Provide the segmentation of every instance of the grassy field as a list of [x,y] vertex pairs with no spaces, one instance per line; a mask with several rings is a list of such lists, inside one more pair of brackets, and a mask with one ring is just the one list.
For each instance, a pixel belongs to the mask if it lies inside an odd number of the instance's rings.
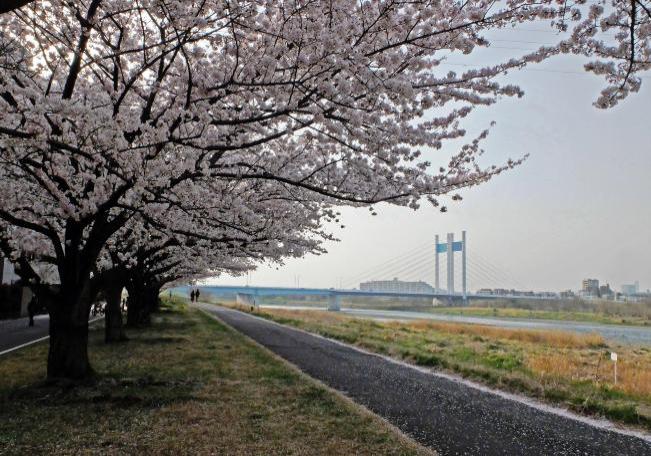
[[[330,312],[268,309],[254,311],[260,316],[359,346],[372,351],[408,361],[419,365],[440,368],[509,391],[519,392],[570,408],[581,413],[605,416],[616,421],[638,425],[651,430],[651,349],[645,347],[617,346],[607,343],[600,335],[520,329],[505,329],[496,327],[428,321],[400,322],[384,322],[355,318]],[[614,384],[613,365],[610,359],[611,350],[618,352],[618,383]],[[240,308],[247,311],[251,308]]]
[[44,385],[46,345],[40,344],[0,358],[0,455],[45,454],[114,454],[223,455],[390,454],[401,455],[426,454],[424,450],[394,431],[387,424],[304,376],[247,339],[204,314],[177,304],[156,315],[153,328],[129,334],[131,341],[108,347],[101,342],[101,330],[93,331],[91,337],[91,360],[98,374],[94,382],[74,387]]
[[608,324],[618,324],[647,326],[651,325],[651,318],[644,316],[639,316],[629,315],[623,316],[596,312],[565,310],[535,310],[507,307],[433,307],[428,309],[429,312],[447,315],[456,315],[486,317],[537,319],[586,322]]

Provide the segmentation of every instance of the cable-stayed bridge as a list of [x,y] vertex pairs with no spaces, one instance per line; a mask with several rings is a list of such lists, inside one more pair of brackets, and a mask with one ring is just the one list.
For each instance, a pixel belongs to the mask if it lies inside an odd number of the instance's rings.
[[[402,281],[421,281],[432,284],[437,293],[444,293],[450,295],[464,294],[464,290],[477,289],[481,286],[489,288],[501,288],[508,284],[510,288],[523,289],[525,288],[510,272],[494,264],[482,255],[467,242],[467,237],[462,232],[462,240],[457,242],[451,233],[447,236],[446,242],[439,242],[439,236],[435,236],[435,242],[424,242],[407,251],[400,254],[344,280],[338,288],[357,288],[362,283],[397,278]],[[447,277],[446,285],[444,289],[440,285],[439,280],[441,276]],[[455,283],[461,283],[461,290],[455,290]],[[460,258],[453,253],[460,252]],[[451,254],[448,245],[452,245]]]
[[[239,302],[256,306],[262,297],[322,296],[328,298],[328,310],[340,310],[342,298],[370,298],[427,299],[436,300],[443,304],[461,305],[477,299],[493,299],[506,297],[510,299],[548,299],[548,296],[514,295],[505,290],[495,293],[480,290],[474,293],[468,292],[468,287],[474,283],[491,284],[510,283],[520,287],[510,274],[504,272],[476,253],[468,254],[466,233],[462,232],[461,241],[455,241],[453,233],[448,234],[445,242],[439,242],[439,236],[435,237],[435,242],[424,243],[402,254],[388,260],[339,283],[339,287],[327,288],[274,287],[244,286],[219,286],[207,287],[207,291],[222,294],[236,295]],[[442,272],[447,277],[446,288],[442,290],[439,281]],[[455,279],[460,279],[461,289],[455,291]],[[455,268],[455,263],[460,263],[461,268]],[[445,256],[445,261],[441,261],[441,256]]]

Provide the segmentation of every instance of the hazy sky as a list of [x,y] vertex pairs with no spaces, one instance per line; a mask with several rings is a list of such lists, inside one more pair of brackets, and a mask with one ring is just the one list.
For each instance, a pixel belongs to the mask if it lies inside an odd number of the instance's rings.
[[[345,229],[333,228],[341,241],[328,246],[329,254],[289,261],[280,269],[261,267],[250,275],[249,282],[255,285],[294,286],[298,276],[301,286],[327,287],[358,286],[358,279],[389,279],[396,270],[400,279],[433,281],[433,255],[424,263],[420,260],[432,246],[435,234],[468,231],[469,288],[473,290],[482,287],[514,287],[541,290],[579,289],[582,278],[597,278],[618,290],[622,284],[639,280],[642,289],[651,288],[651,82],[651,75],[645,75],[641,91],[610,110],[597,110],[592,105],[604,83],[600,78],[582,72],[582,59],[570,57],[559,57],[527,70],[510,74],[508,80],[520,85],[526,93],[523,99],[504,99],[495,106],[476,111],[467,125],[470,139],[495,119],[497,123],[484,145],[483,163],[497,163],[529,153],[530,157],[523,165],[483,185],[463,192],[464,201],[451,205],[448,213],[442,214],[426,204],[418,211],[382,205],[378,217],[371,217],[367,208],[342,210]],[[450,63],[491,63],[553,41],[555,35],[540,28],[521,33],[509,30],[500,33],[492,48],[465,60],[450,55]],[[376,273],[366,271],[400,255],[405,258]],[[217,284],[244,284],[248,279],[221,277],[211,281]],[[426,157],[434,162],[442,155],[449,156],[455,145]],[[462,66],[448,65],[445,70],[464,71]],[[419,264],[410,270],[408,257]]]

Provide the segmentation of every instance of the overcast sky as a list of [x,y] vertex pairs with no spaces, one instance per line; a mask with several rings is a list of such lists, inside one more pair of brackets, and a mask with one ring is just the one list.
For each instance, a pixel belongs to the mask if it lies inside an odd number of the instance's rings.
[[[618,290],[622,284],[639,280],[642,289],[651,288],[651,86],[651,75],[645,75],[641,91],[610,110],[597,110],[592,105],[604,83],[600,78],[582,72],[582,59],[559,57],[507,77],[526,91],[523,99],[504,99],[496,105],[476,112],[467,125],[470,139],[495,119],[497,123],[484,145],[484,163],[497,163],[529,153],[530,157],[523,165],[481,186],[463,192],[464,201],[451,205],[448,213],[443,214],[425,204],[419,211],[380,205],[377,218],[370,216],[368,209],[343,209],[345,229],[333,228],[341,241],[328,246],[329,254],[289,261],[280,269],[262,266],[247,278],[216,277],[211,283],[294,286],[298,278],[301,287],[321,287],[358,286],[359,280],[394,278],[433,281],[433,254],[423,262],[423,255],[432,250],[434,235],[468,230],[469,288],[475,290],[481,287],[513,287],[540,290],[578,289],[583,278],[596,278]],[[463,71],[457,63],[489,63],[534,49],[539,44],[553,42],[554,34],[532,29],[524,33],[509,31],[501,32],[491,49],[477,54],[470,61],[451,56],[446,70]],[[449,156],[455,145],[426,157],[434,162],[442,155]],[[371,269],[401,256],[386,268]],[[409,269],[410,261],[418,264]]]

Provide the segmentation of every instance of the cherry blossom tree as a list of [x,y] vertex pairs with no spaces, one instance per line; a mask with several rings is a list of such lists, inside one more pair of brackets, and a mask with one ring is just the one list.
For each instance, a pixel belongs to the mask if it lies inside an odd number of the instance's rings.
[[[559,45],[562,51],[598,58],[585,66],[586,70],[605,77],[608,84],[594,105],[601,108],[612,107],[631,92],[637,92],[642,84],[638,73],[650,70],[651,60],[649,42],[651,35],[649,24],[651,17],[651,2],[647,0],[602,0],[591,3],[584,20],[581,16],[581,6],[589,4],[584,0],[573,2],[562,2],[563,10],[561,21],[555,24],[562,31],[572,30],[572,38]],[[30,3],[34,0],[4,0],[0,6],[0,14],[13,11]]]
[[[460,73],[441,71],[439,66],[450,53],[466,55],[489,43],[482,35],[492,28],[557,17],[562,9],[549,2],[513,0],[500,6],[482,1],[407,2],[334,0],[329,2],[277,1],[80,1],[42,0],[0,17],[3,42],[21,42],[24,57],[19,68],[0,68],[0,247],[18,263],[20,273],[37,287],[42,280],[33,260],[55,264],[61,282],[49,309],[51,317],[48,377],[85,377],[91,372],[87,354],[88,318],[97,264],[111,240],[137,217],[169,236],[214,241],[231,229],[241,234],[223,243],[238,248],[253,243],[256,261],[319,250],[323,238],[322,223],[334,217],[336,205],[371,205],[382,201],[417,208],[423,199],[437,206],[444,195],[485,181],[518,163],[515,159],[501,166],[481,167],[476,162],[484,132],[447,157],[447,165],[434,170],[421,154],[442,149],[446,141],[466,136],[463,121],[475,108],[494,104],[500,97],[522,95],[516,86],[499,84],[497,77],[554,53],[547,49],[481,69]],[[136,240],[132,255],[150,244]],[[170,218],[169,211],[193,215]],[[257,237],[262,222],[264,238]]]
[[[241,273],[254,267],[261,261],[280,263],[287,257],[301,257],[308,252],[321,253],[320,242],[332,237],[320,229],[312,211],[293,207],[294,202],[281,198],[271,206],[268,201],[274,198],[273,188],[266,192],[251,184],[234,186],[229,181],[229,189],[223,188],[224,180],[204,180],[200,186],[205,195],[199,200],[169,204],[161,211],[141,212],[110,239],[99,263],[98,278],[106,296],[119,296],[123,287],[129,290],[128,325],[136,327],[148,324],[151,311],[155,309],[161,289],[165,284],[182,279],[190,280],[222,273]],[[107,340],[120,339],[119,300],[107,298]],[[245,207],[252,210],[246,215],[237,207]]]
[[562,30],[571,30],[571,37],[559,44],[559,48],[562,52],[578,54],[595,59],[585,65],[586,71],[603,76],[607,83],[594,105],[600,108],[610,108],[633,92],[638,92],[641,86],[640,73],[651,69],[651,0],[602,0],[591,4],[584,13],[582,19],[575,15],[575,23],[560,21],[556,24]]

